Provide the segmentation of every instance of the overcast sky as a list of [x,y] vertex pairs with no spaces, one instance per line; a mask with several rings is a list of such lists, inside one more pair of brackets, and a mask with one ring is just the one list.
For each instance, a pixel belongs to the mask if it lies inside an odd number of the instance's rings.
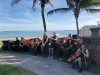
[[[28,0],[23,0],[16,5],[12,7],[11,6],[11,0],[0,0],[0,31],[7,31],[11,30],[9,31],[18,30],[43,30],[43,25],[41,15],[41,9],[39,3],[37,3],[36,10],[37,11],[33,11],[32,8],[32,0],[26,1]],[[46,5],[45,8],[45,15],[47,27],[47,30],[76,30],[76,26],[75,19],[73,13],[74,12],[71,12],[63,14],[60,13],[52,15],[47,17],[47,14],[46,13],[52,9],[64,7],[67,7],[65,0],[52,0],[52,1],[54,5],[54,7],[49,6],[51,5]],[[100,20],[100,14],[93,15],[89,13],[86,13],[85,11],[81,13],[79,19],[79,28],[80,28],[85,25],[97,25],[97,21]]]

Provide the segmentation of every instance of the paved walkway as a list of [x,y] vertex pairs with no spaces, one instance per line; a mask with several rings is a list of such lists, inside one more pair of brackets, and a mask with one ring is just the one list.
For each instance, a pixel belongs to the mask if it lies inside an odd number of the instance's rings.
[[63,64],[65,63],[57,60],[49,60],[49,59],[36,56],[29,55],[23,54],[8,53],[5,53],[1,52],[0,55],[0,62],[6,63],[7,64],[11,64],[15,66],[19,66],[25,68],[25,69],[30,70],[38,74],[39,75],[96,75],[91,73],[90,73],[87,71],[83,71],[82,73],[78,73],[78,70],[76,69],[72,69],[72,66],[67,64],[68,65]]

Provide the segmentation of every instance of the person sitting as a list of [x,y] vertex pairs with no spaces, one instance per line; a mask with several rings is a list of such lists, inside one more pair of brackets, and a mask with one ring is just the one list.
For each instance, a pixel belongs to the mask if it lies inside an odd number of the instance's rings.
[[52,42],[51,43],[49,50],[49,54],[48,59],[53,59],[54,49],[55,49],[57,45],[56,46],[57,37],[55,32],[53,32],[53,37],[51,37]]
[[72,67],[74,69],[77,62],[78,62],[79,66],[79,73],[83,72],[82,71],[82,62],[85,62],[86,66],[87,64],[87,60],[89,57],[89,53],[88,48],[87,50],[84,44],[80,47],[82,48],[79,48],[77,52],[80,51],[80,53],[81,53],[79,57],[77,57],[74,61],[74,63]]
[[71,34],[68,34],[68,36],[64,38],[67,43],[68,39],[72,39]]
[[48,37],[46,32],[44,32],[43,39],[41,47],[42,55],[44,52],[44,48],[48,41]]
[[31,39],[28,45],[29,49],[32,54],[34,53],[34,39]]
[[62,43],[62,44],[64,47],[65,49],[67,45],[66,42],[66,37],[64,37]]
[[25,51],[25,41],[23,37],[22,37],[19,43],[19,45],[22,49],[24,53]]
[[37,55],[39,51],[39,43],[40,45],[39,40],[37,37],[34,41],[34,49],[35,47],[34,51],[35,55]]
[[35,47],[34,46],[34,39],[31,39],[28,46],[31,48]]
[[62,60],[66,57],[68,59],[73,53],[73,51],[74,43],[72,39],[68,39],[67,43],[67,47],[63,50],[63,56],[59,59]]
[[17,52],[18,51],[19,43],[18,37],[16,37],[16,42],[15,40],[12,46],[13,50],[13,51]]

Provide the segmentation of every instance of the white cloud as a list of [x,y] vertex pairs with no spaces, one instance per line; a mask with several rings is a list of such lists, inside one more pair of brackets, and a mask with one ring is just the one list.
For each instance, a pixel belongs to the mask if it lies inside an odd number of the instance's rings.
[[25,13],[25,16],[29,17],[30,19],[33,18],[28,9],[27,9]]
[[24,18],[26,19],[21,18],[23,19],[16,18],[6,17],[5,18],[11,21],[17,22],[30,23],[35,23],[35,21],[29,21],[31,20]]
[[[46,24],[47,22],[47,30],[76,30],[76,25],[72,24],[74,25],[71,25],[63,23],[50,22],[47,21]],[[73,28],[72,29],[72,27],[73,27]]]
[[[8,30],[6,31],[11,30],[16,30],[14,31],[19,30],[34,30],[32,31],[37,30],[44,30],[42,20],[40,23],[36,24],[19,24],[9,23],[11,24],[5,23],[0,23],[0,30],[3,30],[1,31],[6,30]],[[65,24],[60,24],[47,22],[47,26],[46,24],[47,28],[47,30],[54,30],[52,31],[60,30],[76,30],[76,25],[65,25],[67,24],[63,25]],[[11,27],[10,29],[8,28]],[[73,29],[72,28],[73,26]]]
[[[23,30],[34,30],[32,31],[37,30],[41,30],[39,29],[43,30],[40,28],[44,27],[41,25],[39,26],[35,24],[36,25],[30,24],[11,24],[13,23],[9,24],[5,23],[0,23],[0,30],[2,31],[6,31],[4,30],[8,31],[12,31]],[[10,28],[9,29],[9,27],[10,27]]]

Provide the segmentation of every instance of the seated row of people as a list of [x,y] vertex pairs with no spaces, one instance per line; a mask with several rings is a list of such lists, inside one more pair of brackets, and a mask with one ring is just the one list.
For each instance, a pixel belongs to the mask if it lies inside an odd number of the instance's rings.
[[36,47],[36,43],[37,45],[39,41],[40,40],[36,38],[36,39],[31,39],[29,43],[28,44],[27,46],[25,39],[22,37],[20,41],[19,41],[18,37],[16,37],[16,41],[14,41],[12,45],[13,51],[17,52],[19,48],[24,52],[28,49],[26,48],[31,46],[30,45],[32,41],[33,40]]
[[[67,39],[65,38],[64,38],[62,43],[60,42],[59,41],[55,32],[53,32],[53,36],[51,38],[51,35],[49,39],[48,36],[46,32],[44,32],[43,38],[42,42],[38,41],[40,40],[36,38],[37,39],[31,39],[29,45],[28,44],[29,49],[32,49],[33,50],[35,55],[37,55],[39,53],[44,54],[45,51],[44,50],[47,44],[49,48],[49,52],[48,59],[53,59],[54,53],[57,46],[58,44],[60,46],[61,50],[59,50],[63,52],[61,59],[60,57],[60,60],[66,59],[66,60],[70,57],[75,53],[74,49],[75,47],[74,43],[74,39],[71,38],[71,35],[68,35]],[[79,72],[83,72],[82,71],[81,63],[85,61],[86,63],[86,58],[90,57],[89,56],[89,53],[87,49],[86,50],[85,45],[82,45],[82,46],[78,51],[82,50],[81,51],[81,55],[76,58],[74,62],[73,68],[75,68],[75,65],[77,61],[80,67]],[[14,50],[17,51],[17,48],[20,47],[21,47],[24,52],[25,50],[25,41],[22,37],[20,41],[19,42],[17,37],[15,43],[13,46]]]
[[34,55],[38,55],[36,54],[41,53],[41,44],[43,43],[39,42],[38,38],[35,39],[31,39],[29,45],[28,44],[29,49],[34,51]]

